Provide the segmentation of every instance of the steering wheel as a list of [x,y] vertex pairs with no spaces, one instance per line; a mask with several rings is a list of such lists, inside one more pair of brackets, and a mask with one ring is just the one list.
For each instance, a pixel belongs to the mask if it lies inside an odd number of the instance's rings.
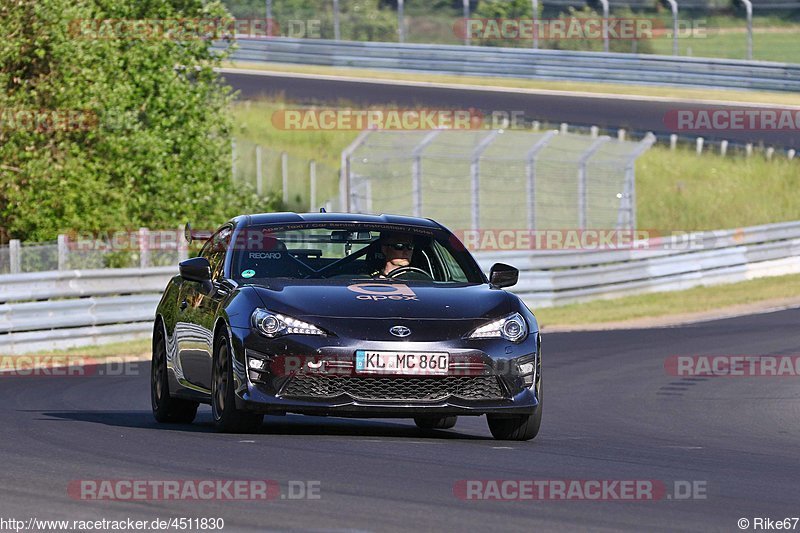
[[392,278],[397,278],[409,273],[420,274],[425,277],[423,279],[433,280],[433,277],[429,273],[422,269],[416,267],[410,266],[405,266],[403,267],[399,267],[393,270],[387,274],[387,277]]

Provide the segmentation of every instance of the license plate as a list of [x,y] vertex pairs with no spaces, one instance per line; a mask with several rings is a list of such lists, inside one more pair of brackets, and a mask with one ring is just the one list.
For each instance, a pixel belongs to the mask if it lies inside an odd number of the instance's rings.
[[356,355],[356,373],[407,375],[444,375],[448,374],[449,354],[445,352],[426,353],[416,352],[394,352],[357,350]]

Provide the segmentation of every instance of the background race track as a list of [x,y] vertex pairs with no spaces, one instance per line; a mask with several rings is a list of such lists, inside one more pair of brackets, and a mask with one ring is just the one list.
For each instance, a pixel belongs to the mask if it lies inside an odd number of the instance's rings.
[[[249,72],[222,69],[223,75],[229,85],[240,92],[240,97],[246,99],[283,94],[288,101],[304,103],[322,103],[340,105],[343,100],[362,105],[384,105],[438,107],[450,109],[479,109],[485,112],[498,111],[523,111],[527,119],[615,129],[623,128],[643,134],[650,131],[664,137],[676,132],[690,137],[702,136],[712,141],[716,137],[705,133],[677,132],[668,129],[663,118],[669,111],[689,109],[693,110],[742,109],[743,105],[714,105],[662,99],[574,94],[549,94],[542,92],[509,89],[500,91],[478,88],[421,86],[412,82],[384,81],[351,81],[322,76],[301,76],[253,71]],[[734,130],[718,135],[719,139],[741,144],[750,143],[762,143],[767,146],[800,149],[800,129],[788,130]],[[750,109],[759,107],[755,105],[743,107]]]
[[[461,418],[455,429],[425,436],[408,420],[355,420],[270,416],[258,435],[224,435],[213,432],[208,407],[203,407],[195,425],[158,427],[150,417],[148,362],[135,367],[140,376],[0,378],[1,457],[0,500],[4,517],[99,519],[192,516],[225,517],[225,531],[301,530],[486,530],[503,523],[505,530],[736,531],[738,518],[769,517],[774,519],[800,515],[800,389],[797,377],[678,378],[665,374],[664,359],[671,354],[800,354],[800,309],[665,329],[544,335],[545,412],[541,435],[531,443],[492,441],[483,418]],[[69,499],[66,488],[71,479],[206,479],[277,479],[284,488],[289,480],[320,480],[321,500],[312,501],[225,502],[92,502]],[[458,500],[452,492],[455,481],[467,479],[534,479],[635,479],[707,481],[707,499],[687,501],[597,502],[582,501],[496,502]]]

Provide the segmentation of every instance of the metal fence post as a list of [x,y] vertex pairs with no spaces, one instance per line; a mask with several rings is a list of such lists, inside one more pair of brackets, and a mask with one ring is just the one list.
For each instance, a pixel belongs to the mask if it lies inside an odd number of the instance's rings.
[[672,12],[673,20],[673,56],[679,56],[678,39],[678,5],[676,0],[667,0],[670,6]]
[[341,40],[340,25],[339,0],[333,0],[333,12],[334,34],[334,39],[337,41]]
[[139,241],[140,263],[140,268],[146,268],[150,266],[150,254],[149,239],[150,233],[148,228],[143,227],[139,229],[138,233]]
[[66,270],[68,267],[68,235],[59,234],[57,238],[57,252],[58,270]]
[[480,142],[473,151],[470,165],[471,185],[471,230],[479,230],[480,224],[480,157],[485,150],[501,131],[492,129]]
[[[656,136],[651,132],[649,132],[637,145],[628,157],[625,169],[625,181],[621,207],[617,225],[621,229],[627,227],[630,229],[636,229],[636,198],[635,175],[635,161],[656,142]],[[622,212],[627,212],[627,221],[622,219]]]
[[585,152],[581,156],[579,162],[578,185],[577,189],[578,201],[578,229],[582,230],[586,229],[587,219],[587,165],[588,161],[597,151],[602,145],[611,139],[607,136],[601,136],[593,142]]
[[16,274],[21,272],[21,247],[20,240],[16,239],[11,239],[9,242],[9,250],[10,274]]
[[535,193],[535,186],[536,172],[535,167],[537,154],[544,148],[551,138],[557,134],[556,130],[546,132],[543,137],[538,140],[529,150],[526,155],[526,162],[525,166],[526,172],[526,189],[528,209],[528,229],[532,230],[536,228]]
[[315,160],[311,159],[309,163],[309,174],[310,186],[309,205],[310,203],[309,211],[312,212],[317,209],[317,185],[316,164]]
[[602,32],[604,47],[604,52],[609,52],[609,26],[608,22],[609,14],[609,4],[608,0],[600,0],[602,7],[603,11]]
[[397,0],[397,6],[398,28],[398,39],[399,43],[405,43],[404,26],[404,0]]
[[365,211],[370,214],[374,213],[373,212],[373,205],[372,198],[373,200],[372,189],[372,179],[367,179],[365,182],[365,194],[366,198],[365,207]]
[[463,8],[464,30],[465,30],[464,43],[465,45],[469,46],[471,43],[469,32],[470,5],[470,0],[463,0],[462,6]]
[[281,152],[281,163],[282,185],[282,198],[284,205],[284,207],[288,206],[289,197],[289,193],[288,186],[289,188],[288,165],[288,156],[287,152]]
[[372,130],[363,130],[358,136],[341,154],[339,190],[340,200],[340,210],[343,212],[350,212],[351,164],[350,158],[352,154],[366,139]]
[[264,193],[263,173],[262,168],[262,149],[260,145],[257,145],[255,153],[256,155],[256,189],[258,197],[262,197]]
[[753,28],[752,24],[753,8],[752,2],[749,0],[742,0],[742,1],[746,8],[747,26],[747,59],[752,61],[753,51]]
[[413,204],[412,209],[413,216],[418,217],[422,216],[422,153],[427,146],[437,137],[442,130],[434,130],[427,134],[423,139],[412,151],[412,200]]
[[533,33],[533,49],[539,49],[537,20],[538,16],[538,9],[539,5],[538,0],[532,0],[532,11]]

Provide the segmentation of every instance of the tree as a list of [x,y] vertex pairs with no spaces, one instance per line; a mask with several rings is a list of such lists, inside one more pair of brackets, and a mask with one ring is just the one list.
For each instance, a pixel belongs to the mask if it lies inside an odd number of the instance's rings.
[[[171,228],[190,218],[200,226],[212,226],[237,213],[257,206],[255,195],[236,193],[230,177],[231,92],[213,71],[223,58],[211,49],[212,42],[191,21],[228,17],[220,3],[192,0],[17,0],[0,2],[0,112],[0,222],[12,237],[27,240],[49,240],[65,230],[94,231],[140,227]],[[150,22],[151,33],[136,30],[130,20],[180,20],[181,31],[154,30],[158,26]],[[101,22],[116,19],[114,24]]]

